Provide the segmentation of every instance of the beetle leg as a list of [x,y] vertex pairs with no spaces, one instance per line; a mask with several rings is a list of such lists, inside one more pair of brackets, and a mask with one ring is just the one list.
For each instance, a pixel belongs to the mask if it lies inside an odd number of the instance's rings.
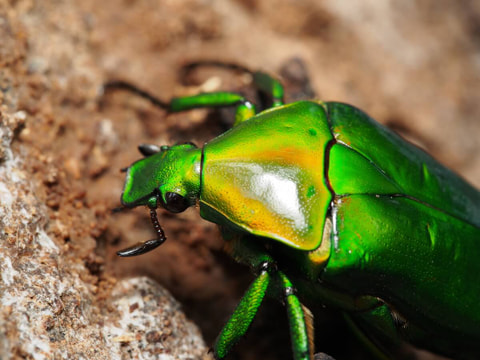
[[[210,108],[236,106],[236,113],[234,126],[252,117],[257,113],[254,104],[237,93],[229,92],[215,92],[175,98],[168,102],[163,101],[146,91],[124,81],[111,81],[103,84],[103,93],[113,89],[120,89],[129,91],[150,101],[153,105],[171,112],[178,112],[198,108]],[[254,72],[242,67],[241,70],[251,74],[255,85],[260,91],[271,97],[273,108],[284,104],[284,89],[280,82],[264,72]],[[211,63],[207,62],[206,65],[218,65],[222,63]],[[201,63],[194,63],[192,68],[203,64]],[[151,155],[151,149],[147,149],[148,155]],[[143,149],[139,149],[145,156]],[[186,69],[191,70],[187,65]]]
[[301,303],[295,292],[295,290],[291,282],[283,272],[278,271],[278,276],[280,280],[289,324],[293,352],[295,360],[306,360],[313,359],[314,355],[313,342],[313,317],[310,311],[305,307]]
[[[214,108],[221,107],[236,106],[235,125],[248,119],[256,114],[255,106],[249,101],[239,94],[231,92],[215,92],[175,98],[168,102],[163,101],[146,91],[124,81],[113,81],[103,84],[103,90],[104,94],[108,91],[117,89],[131,92],[150,101],[154,105],[165,110],[172,112],[179,112],[197,108]],[[139,150],[145,155],[141,149]]]
[[250,326],[266,294],[270,281],[271,276],[268,269],[268,266],[264,266],[259,276],[254,281],[246,292],[232,315],[216,339],[214,347],[214,355],[216,359],[224,359],[231,349],[244,335]]
[[284,104],[284,90],[283,86],[279,81],[268,74],[258,71],[252,73],[253,80],[258,89],[262,91],[268,95],[272,98],[272,107],[280,106]]
[[222,68],[234,71],[243,72],[251,75],[255,87],[266,95],[272,99],[272,107],[280,106],[284,104],[284,89],[282,84],[278,80],[264,72],[257,71],[253,71],[243,66],[234,63],[230,63],[212,60],[204,60],[202,61],[193,62],[183,66],[181,77],[185,80],[188,76],[190,72],[200,67],[215,67]]
[[172,112],[176,112],[188,110],[196,108],[203,108],[207,107],[212,108],[236,106],[235,125],[248,119],[255,115],[256,111],[255,106],[249,101],[239,94],[231,92],[214,92],[210,93],[206,93],[190,96],[174,98],[171,101],[169,110]]
[[[286,275],[278,269],[272,258],[259,244],[222,228],[222,233],[226,239],[229,239],[226,249],[236,260],[249,266],[254,269],[260,269],[260,275],[255,282],[262,276],[266,270],[272,281],[270,288],[264,287],[268,291],[270,296],[282,298],[287,311],[293,352],[295,360],[313,360],[313,318],[309,310],[302,305],[295,292],[294,286]],[[243,319],[231,319],[249,316],[248,326],[250,324],[261,302],[258,302],[255,311],[246,314],[247,311],[239,312],[238,309],[246,306],[240,304],[243,302],[256,301],[248,299],[248,295],[251,290],[251,287],[244,296],[226,327],[238,326],[236,322],[246,321]],[[246,327],[243,332],[237,331],[240,336],[246,332]],[[221,338],[224,330],[216,341]]]

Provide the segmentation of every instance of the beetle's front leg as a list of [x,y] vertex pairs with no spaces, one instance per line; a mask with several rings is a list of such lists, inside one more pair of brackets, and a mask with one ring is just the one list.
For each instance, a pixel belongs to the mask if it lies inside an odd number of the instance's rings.
[[224,236],[227,240],[227,249],[237,261],[248,265],[260,274],[255,280],[242,298],[238,306],[218,337],[214,346],[214,353],[217,359],[221,359],[225,357],[233,346],[247,331],[257,312],[266,293],[283,301],[286,308],[290,331],[294,360],[313,360],[313,323],[311,314],[307,308],[302,305],[290,280],[282,271],[278,269],[274,260],[265,249],[255,238],[241,236],[223,229]]
[[313,359],[314,348],[313,339],[313,316],[309,310],[302,304],[296,294],[296,290],[286,275],[280,271],[277,272],[281,285],[281,290],[283,294],[284,302],[287,312],[287,316],[289,324],[293,353],[295,359]]
[[289,279],[281,272],[277,270],[273,262],[266,261],[260,264],[261,267],[259,275],[252,284],[242,298],[236,309],[218,336],[214,346],[214,355],[216,359],[223,359],[229,352],[234,345],[243,337],[250,326],[269,288],[272,278],[274,278],[280,283],[281,291],[287,311],[293,351],[295,360],[309,360],[313,359],[313,331],[312,318],[310,312],[301,304]]
[[218,336],[214,346],[214,355],[216,359],[222,359],[228,354],[231,349],[244,335],[250,326],[263,300],[269,286],[271,277],[270,272],[271,263],[265,262],[261,264],[262,267],[259,275],[251,285],[242,298],[236,309]]

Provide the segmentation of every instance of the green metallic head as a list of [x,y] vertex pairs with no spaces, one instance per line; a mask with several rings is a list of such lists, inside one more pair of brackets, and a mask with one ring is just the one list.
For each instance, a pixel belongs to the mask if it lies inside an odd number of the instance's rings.
[[166,146],[158,147],[147,145],[139,146],[140,150],[146,157],[132,164],[127,170],[125,185],[121,198],[122,205],[126,207],[131,208],[141,205],[147,205],[152,209],[156,209],[159,205],[169,211],[176,213],[184,211],[188,207],[194,205],[199,196],[200,186],[201,150],[192,144],[183,144],[170,147]]

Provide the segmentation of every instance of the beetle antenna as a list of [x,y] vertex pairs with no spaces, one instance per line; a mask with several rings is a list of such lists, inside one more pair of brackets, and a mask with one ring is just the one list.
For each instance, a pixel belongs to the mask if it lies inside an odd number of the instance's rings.
[[166,238],[163,230],[158,220],[156,209],[150,208],[150,215],[152,224],[156,233],[156,238],[142,242],[136,244],[132,246],[117,252],[117,255],[124,257],[138,256],[153,250],[165,242]]
[[163,101],[146,91],[137,87],[134,85],[125,81],[117,80],[119,81],[112,81],[108,82],[103,85],[103,91],[104,93],[110,90],[116,90],[116,89],[129,91],[137,95],[150,101],[154,105],[165,110],[170,110],[170,106],[169,103]]
[[116,213],[124,211],[127,208],[123,206],[118,206],[112,209],[111,210],[112,213]]

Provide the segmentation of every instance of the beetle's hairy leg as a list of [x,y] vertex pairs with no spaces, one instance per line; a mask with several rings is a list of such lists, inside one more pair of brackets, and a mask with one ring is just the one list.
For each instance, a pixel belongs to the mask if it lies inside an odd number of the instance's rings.
[[221,359],[225,358],[233,346],[243,337],[250,326],[264,298],[270,283],[271,276],[269,271],[270,265],[265,263],[259,275],[250,286],[240,301],[232,315],[216,339],[214,346],[214,355],[216,359]]
[[293,352],[295,360],[311,360],[314,358],[313,337],[313,316],[309,310],[305,307],[301,303],[295,292],[293,285],[286,275],[282,272],[278,270],[277,274],[280,280],[283,293],[284,302],[287,312],[287,316],[289,324]]
[[122,257],[128,257],[140,255],[148,252],[153,250],[159,246],[166,241],[166,238],[163,230],[160,224],[156,213],[156,209],[150,208],[150,215],[152,224],[156,233],[156,238],[142,242],[136,244],[132,246],[122,250],[118,251],[117,254]]

